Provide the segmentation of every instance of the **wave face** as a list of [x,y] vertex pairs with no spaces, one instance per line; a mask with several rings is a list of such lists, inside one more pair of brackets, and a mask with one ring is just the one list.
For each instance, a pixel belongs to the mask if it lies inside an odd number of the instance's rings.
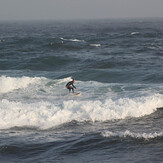
[[[163,162],[162,154],[163,148],[163,84],[163,21],[158,19],[152,20],[129,20],[100,20],[78,21],[32,22],[0,22],[0,162],[85,162]],[[73,95],[64,86],[73,79],[77,81],[73,84],[79,89],[74,92],[81,92],[80,96]]]

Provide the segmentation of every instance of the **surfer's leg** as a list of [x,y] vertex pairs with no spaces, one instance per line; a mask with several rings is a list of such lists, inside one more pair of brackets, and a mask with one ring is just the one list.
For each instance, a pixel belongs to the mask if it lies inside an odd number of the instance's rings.
[[68,87],[69,91],[70,94],[71,90],[74,92],[73,88],[70,86]]
[[68,87],[67,88],[69,91],[70,94],[71,89],[72,88]]

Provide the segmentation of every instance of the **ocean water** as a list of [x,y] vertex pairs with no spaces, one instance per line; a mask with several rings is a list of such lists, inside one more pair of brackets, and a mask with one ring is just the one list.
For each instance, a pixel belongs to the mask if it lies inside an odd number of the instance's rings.
[[[148,19],[120,20],[98,20],[76,21],[18,22],[0,22],[0,162],[34,162],[38,163],[43,162],[75,163],[92,162],[98,163],[111,162],[115,163],[122,162],[163,162],[163,49],[163,20],[159,19]],[[81,92],[81,96],[76,96],[71,93],[65,88],[66,83],[73,79],[77,80],[74,85],[79,89],[75,92]]]

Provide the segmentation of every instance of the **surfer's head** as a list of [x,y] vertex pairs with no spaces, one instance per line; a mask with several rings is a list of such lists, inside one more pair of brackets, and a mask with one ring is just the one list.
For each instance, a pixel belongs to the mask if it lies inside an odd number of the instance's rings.
[[75,82],[74,78],[73,80],[73,84]]

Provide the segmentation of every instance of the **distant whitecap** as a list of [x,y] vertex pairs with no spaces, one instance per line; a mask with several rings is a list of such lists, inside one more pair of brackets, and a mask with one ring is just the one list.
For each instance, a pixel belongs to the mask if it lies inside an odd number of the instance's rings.
[[131,35],[135,35],[140,33],[139,32],[132,32]]
[[59,39],[66,41],[79,42],[86,42],[84,40],[74,39],[66,39],[62,37]]
[[90,44],[90,46],[96,47],[100,47],[102,45],[100,44]]

